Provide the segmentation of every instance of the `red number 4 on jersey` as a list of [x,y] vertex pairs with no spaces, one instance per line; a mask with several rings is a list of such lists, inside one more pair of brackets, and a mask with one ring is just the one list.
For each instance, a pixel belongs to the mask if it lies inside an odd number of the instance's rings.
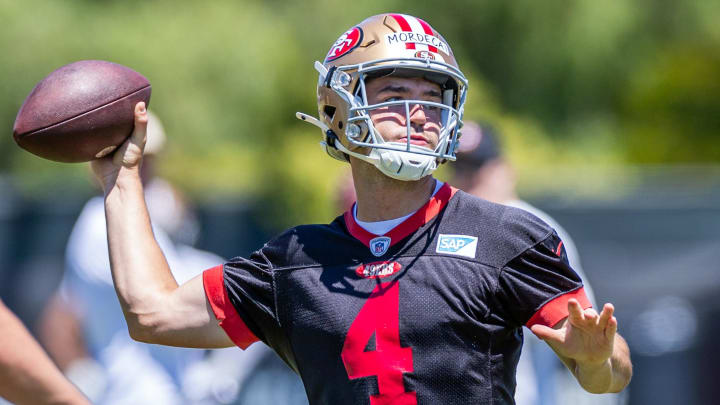
[[[380,284],[371,292],[370,296],[351,325],[345,340],[341,356],[349,378],[353,379],[376,375],[378,382],[378,394],[370,396],[371,405],[417,405],[416,392],[406,392],[403,381],[403,373],[413,371],[412,349],[408,347],[401,347],[399,339],[399,289],[397,281]],[[365,350],[374,333],[375,337],[375,349],[371,351]]]

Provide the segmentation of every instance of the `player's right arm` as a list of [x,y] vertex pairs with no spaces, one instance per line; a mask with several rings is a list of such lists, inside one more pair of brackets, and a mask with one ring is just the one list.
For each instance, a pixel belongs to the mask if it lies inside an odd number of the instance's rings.
[[179,287],[172,274],[167,262],[153,234],[144,196],[140,173],[147,123],[147,112],[142,102],[135,106],[135,128],[133,134],[112,156],[92,162],[92,169],[104,187],[108,243],[113,281],[132,338],[143,342],[175,346],[212,348],[233,346],[233,343],[219,325],[206,298],[201,274]]

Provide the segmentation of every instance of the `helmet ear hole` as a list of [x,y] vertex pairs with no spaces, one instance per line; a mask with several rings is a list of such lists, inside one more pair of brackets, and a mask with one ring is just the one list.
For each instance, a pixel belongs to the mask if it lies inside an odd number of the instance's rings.
[[343,125],[344,126],[342,121],[339,121],[338,123],[338,127],[339,129],[343,129]]
[[332,121],[336,111],[336,108],[332,106],[328,105],[325,105],[323,109],[324,114],[327,116],[328,120],[328,121]]

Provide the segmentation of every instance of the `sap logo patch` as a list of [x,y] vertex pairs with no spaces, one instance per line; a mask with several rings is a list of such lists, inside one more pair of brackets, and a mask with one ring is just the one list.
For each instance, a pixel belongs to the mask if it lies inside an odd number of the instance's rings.
[[373,255],[377,257],[384,255],[387,251],[390,246],[391,242],[391,237],[382,236],[371,239],[369,243],[370,250]]
[[476,237],[464,235],[448,235],[440,234],[435,252],[440,253],[463,256],[471,258],[475,258],[478,238]]

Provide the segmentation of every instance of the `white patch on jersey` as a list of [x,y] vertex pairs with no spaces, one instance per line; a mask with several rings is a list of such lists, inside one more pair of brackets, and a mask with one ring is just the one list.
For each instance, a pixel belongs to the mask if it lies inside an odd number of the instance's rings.
[[436,252],[439,253],[463,256],[470,258],[475,258],[477,247],[478,238],[476,237],[464,235],[448,235],[440,234],[436,248]]

